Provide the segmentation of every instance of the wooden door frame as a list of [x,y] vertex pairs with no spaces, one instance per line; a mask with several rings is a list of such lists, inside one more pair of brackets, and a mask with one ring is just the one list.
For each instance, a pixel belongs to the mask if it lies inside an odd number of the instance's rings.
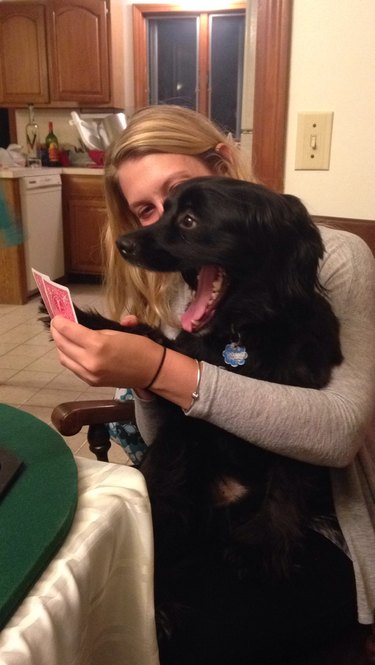
[[252,163],[255,176],[265,185],[277,191],[283,192],[284,186],[284,179],[289,81],[292,12],[292,0],[257,0],[257,18],[254,107]]
[[[255,0],[257,5],[256,50],[254,104],[253,143],[252,158],[254,175],[260,182],[277,191],[283,191],[287,117],[292,10],[292,0]],[[143,5],[133,5],[133,20],[135,92],[136,108],[144,105],[147,98],[147,87],[146,38],[146,23],[143,17],[148,14],[178,11],[184,13],[182,5],[168,5],[147,4]],[[228,8],[243,8],[243,3],[228,3]],[[192,13],[185,10],[186,14]]]

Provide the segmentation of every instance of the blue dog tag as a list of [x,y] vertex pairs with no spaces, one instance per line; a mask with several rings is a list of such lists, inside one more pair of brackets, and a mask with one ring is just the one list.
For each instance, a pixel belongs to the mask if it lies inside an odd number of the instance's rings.
[[233,342],[227,345],[222,353],[224,360],[225,364],[235,367],[244,365],[248,355],[246,351],[246,348],[237,344]]

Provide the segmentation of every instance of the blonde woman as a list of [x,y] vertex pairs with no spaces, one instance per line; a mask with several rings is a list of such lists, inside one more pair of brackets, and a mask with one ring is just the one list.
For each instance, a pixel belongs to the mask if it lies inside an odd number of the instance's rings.
[[[156,396],[160,396],[183,408],[187,417],[201,418],[264,448],[306,462],[329,467],[335,511],[310,529],[298,567],[290,578],[276,586],[257,573],[242,581],[230,579],[225,568],[197,568],[197,586],[186,591],[200,618],[178,630],[162,657],[162,664],[231,665],[289,662],[303,652],[323,648],[336,636],[348,631],[357,622],[372,624],[375,605],[375,446],[373,426],[375,399],[375,262],[369,249],[357,236],[321,227],[325,253],[320,265],[319,279],[340,322],[343,364],[335,369],[329,385],[321,390],[284,386],[240,376],[203,362],[198,399],[191,399],[197,388],[197,362],[170,349],[151,389],[145,391],[160,364],[163,351],[157,343],[143,337],[110,331],[92,331],[56,316],[51,325],[61,363],[92,386],[130,386],[135,393],[137,422],[145,442],[150,445],[161,417]],[[244,166],[237,146],[207,119],[193,111],[174,106],[157,106],[138,111],[107,154],[105,177],[108,223],[105,242],[108,258],[106,281],[112,315],[129,324],[138,320],[162,327],[169,336],[177,335],[180,316],[191,296],[179,276],[152,274],[125,264],[115,248],[115,240],[128,230],[154,223],[161,216],[165,199],[177,184],[194,176],[219,174],[249,180],[252,176]],[[222,585],[233,598],[228,607],[221,606]]]

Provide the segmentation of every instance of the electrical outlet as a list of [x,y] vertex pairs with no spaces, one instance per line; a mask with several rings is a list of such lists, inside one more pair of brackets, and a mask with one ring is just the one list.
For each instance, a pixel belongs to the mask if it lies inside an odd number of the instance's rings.
[[333,117],[333,112],[298,113],[297,137],[295,170],[329,170]]

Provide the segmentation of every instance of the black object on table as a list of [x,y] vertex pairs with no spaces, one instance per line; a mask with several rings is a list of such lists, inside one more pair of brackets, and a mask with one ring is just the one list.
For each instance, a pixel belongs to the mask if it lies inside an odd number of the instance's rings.
[[18,458],[8,450],[5,448],[0,448],[0,500],[18,476],[24,465],[23,461]]

